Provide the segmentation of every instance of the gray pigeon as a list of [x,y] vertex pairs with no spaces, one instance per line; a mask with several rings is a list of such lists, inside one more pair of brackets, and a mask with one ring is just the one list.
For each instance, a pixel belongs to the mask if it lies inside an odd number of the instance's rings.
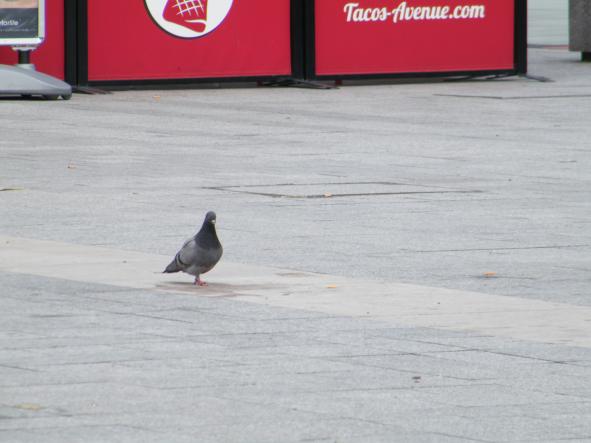
[[208,284],[200,279],[200,275],[211,270],[221,258],[223,251],[222,246],[217,236],[215,227],[216,219],[216,213],[210,210],[206,215],[202,227],[196,235],[185,242],[179,251],[171,262],[163,272],[166,273],[173,273],[181,271],[189,274],[195,276],[194,284],[201,286]]

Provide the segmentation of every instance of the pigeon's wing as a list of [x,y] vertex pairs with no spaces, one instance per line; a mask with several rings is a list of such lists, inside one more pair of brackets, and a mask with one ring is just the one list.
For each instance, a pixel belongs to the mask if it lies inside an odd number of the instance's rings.
[[173,273],[185,270],[185,269],[191,265],[189,261],[192,257],[193,250],[195,245],[195,239],[190,237],[183,245],[172,260],[165,269],[163,273]]
[[177,261],[177,257],[175,255],[175,257],[167,266],[163,272],[164,273],[174,273],[179,272],[183,270],[182,268]]
[[195,264],[199,259],[200,253],[200,249],[195,240],[195,238],[191,238],[185,242],[177,254],[177,258],[181,265],[187,267]]
[[197,242],[195,238],[192,238],[187,241],[180,250],[177,255],[181,264],[187,267],[191,266],[204,267],[210,266],[211,258],[208,250],[200,246]]

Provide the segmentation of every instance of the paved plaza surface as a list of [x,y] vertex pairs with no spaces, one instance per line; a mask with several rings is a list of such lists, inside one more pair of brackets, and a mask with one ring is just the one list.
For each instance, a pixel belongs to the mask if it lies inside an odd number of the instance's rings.
[[[107,95],[74,95],[71,101],[0,100],[0,442],[591,442],[591,118],[591,65],[578,63],[578,55],[555,46],[530,50],[530,74],[552,80],[544,82],[523,78],[465,81],[403,82],[375,85],[350,84],[330,91],[295,88],[245,88],[115,92]],[[208,287],[194,287],[190,275],[160,274],[184,240],[198,229],[207,210],[215,210],[225,254],[217,268],[204,276]]]

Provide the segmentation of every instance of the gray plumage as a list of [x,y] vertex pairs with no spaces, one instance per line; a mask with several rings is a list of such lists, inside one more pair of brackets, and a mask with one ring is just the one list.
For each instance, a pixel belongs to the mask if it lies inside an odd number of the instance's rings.
[[209,271],[215,266],[222,256],[223,250],[222,246],[218,239],[215,227],[216,219],[216,215],[212,210],[206,214],[202,227],[196,235],[185,242],[172,261],[163,272],[166,273],[184,272],[189,274],[195,276],[195,284],[202,286],[207,284],[200,279],[200,275]]

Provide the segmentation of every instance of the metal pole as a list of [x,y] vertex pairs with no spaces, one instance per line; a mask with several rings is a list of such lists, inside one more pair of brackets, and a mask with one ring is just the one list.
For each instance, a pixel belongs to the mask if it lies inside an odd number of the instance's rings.
[[16,52],[18,52],[18,64],[21,65],[28,65],[31,63],[30,60],[31,49],[23,50],[20,49]]

